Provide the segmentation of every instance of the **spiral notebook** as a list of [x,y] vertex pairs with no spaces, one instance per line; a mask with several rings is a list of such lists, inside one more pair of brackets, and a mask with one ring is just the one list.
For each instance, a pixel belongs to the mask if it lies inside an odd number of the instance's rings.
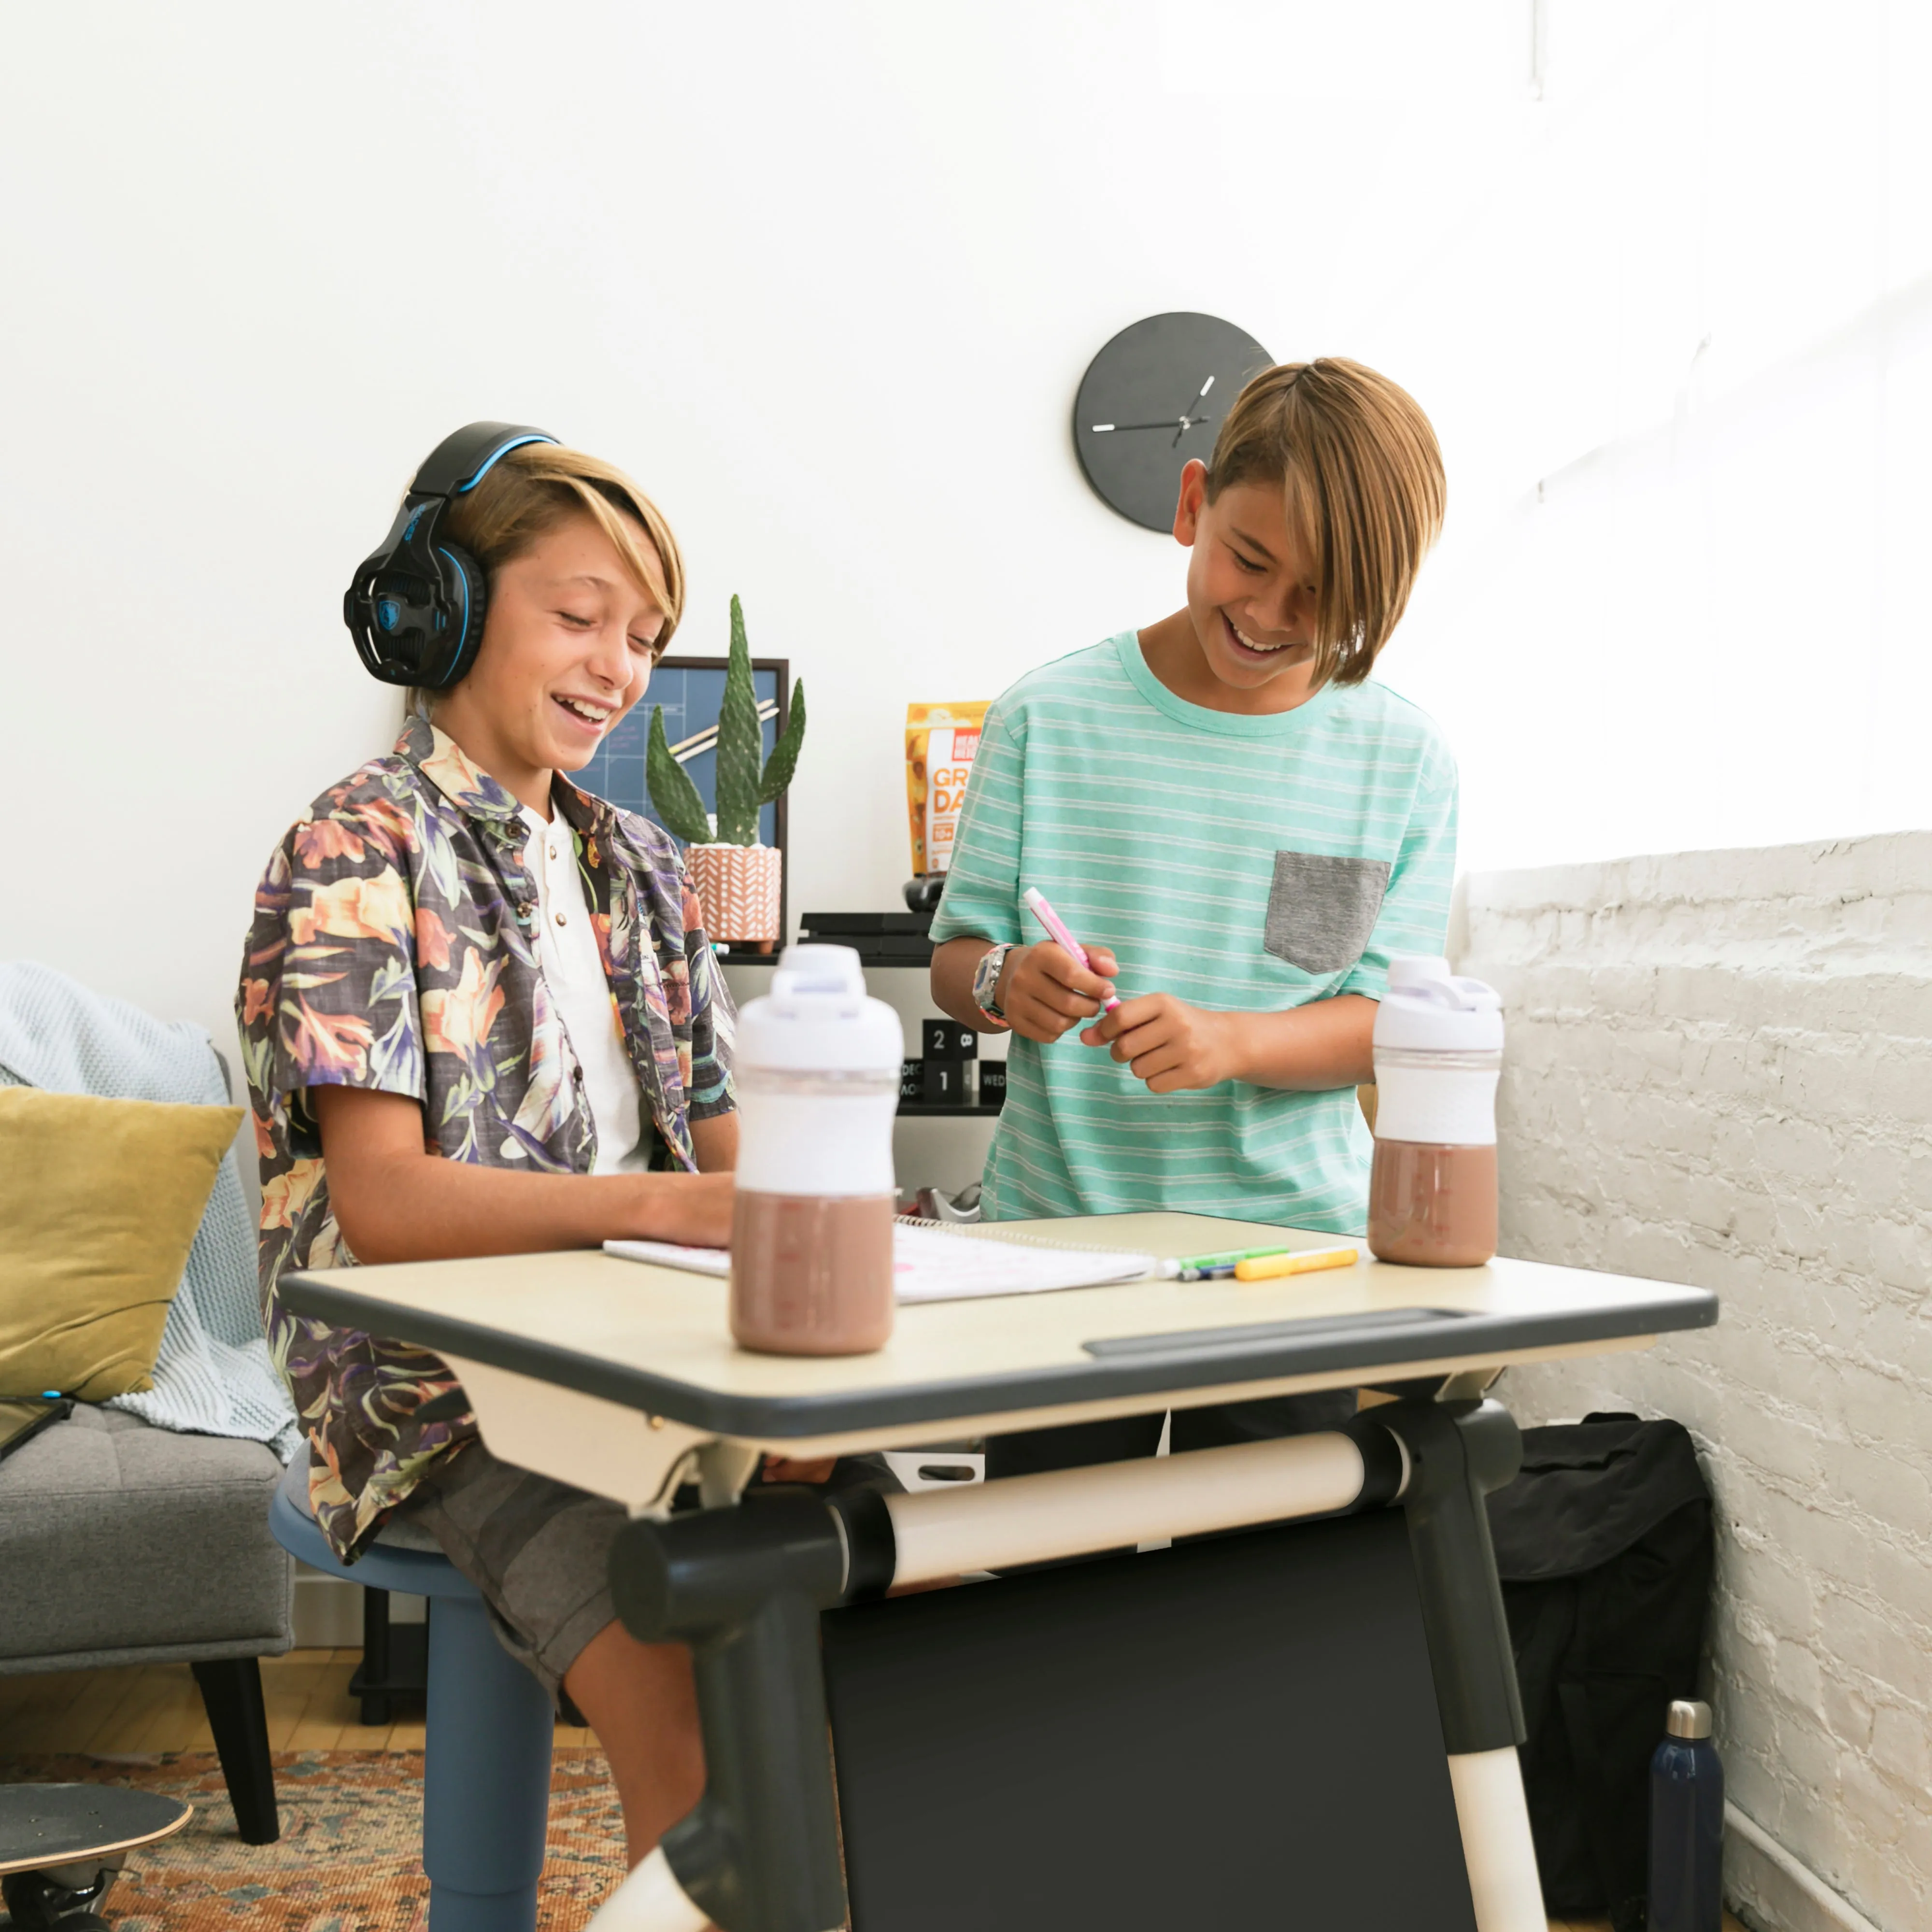
[[[1142,1279],[1156,1271],[1159,1261],[1151,1254],[1090,1247],[994,1232],[994,1228],[901,1219],[894,1224],[896,1300],[903,1304],[1006,1296],[1119,1283]],[[723,1278],[730,1274],[729,1251],[642,1240],[610,1240],[603,1244],[605,1252],[618,1257]]]

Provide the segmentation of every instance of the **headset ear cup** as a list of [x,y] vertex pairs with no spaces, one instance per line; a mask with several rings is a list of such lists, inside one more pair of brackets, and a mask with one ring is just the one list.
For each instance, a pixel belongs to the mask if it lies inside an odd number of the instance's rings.
[[452,622],[443,634],[435,667],[437,675],[425,680],[432,688],[445,689],[458,682],[472,666],[484,624],[488,598],[484,573],[466,550],[455,544],[438,544],[436,554],[450,566],[446,589]]

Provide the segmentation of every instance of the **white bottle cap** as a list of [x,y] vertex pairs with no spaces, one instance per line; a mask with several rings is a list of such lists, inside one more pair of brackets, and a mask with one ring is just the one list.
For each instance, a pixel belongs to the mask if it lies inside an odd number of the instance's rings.
[[1480,980],[1453,975],[1447,959],[1438,956],[1401,955],[1390,958],[1386,993],[1378,1006],[1372,1037],[1376,1048],[1444,1052],[1497,1052],[1504,1043],[1500,997],[1493,988]]
[[898,1075],[904,1055],[904,1031],[893,1008],[867,995],[857,952],[849,946],[806,944],[786,947],[774,971],[771,992],[746,1004],[740,1018],[734,1059],[740,1066],[797,1072],[862,1072]]

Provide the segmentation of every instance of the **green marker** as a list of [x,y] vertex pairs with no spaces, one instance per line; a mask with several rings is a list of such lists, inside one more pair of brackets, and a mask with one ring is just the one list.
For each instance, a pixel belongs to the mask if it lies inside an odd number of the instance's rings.
[[1293,1252],[1288,1244],[1278,1244],[1243,1251],[1233,1251],[1201,1256],[1165,1260],[1161,1264],[1160,1274],[1168,1280],[1197,1278],[1202,1274],[1214,1270],[1231,1270],[1240,1261],[1264,1258]]

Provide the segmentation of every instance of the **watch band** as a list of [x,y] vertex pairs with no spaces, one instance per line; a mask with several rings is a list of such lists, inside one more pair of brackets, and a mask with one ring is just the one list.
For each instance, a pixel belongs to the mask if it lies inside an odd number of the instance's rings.
[[1016,949],[1011,943],[995,945],[983,955],[975,968],[970,992],[974,1004],[992,1018],[1004,1021],[1006,1016],[997,1002],[999,980],[1007,956]]

